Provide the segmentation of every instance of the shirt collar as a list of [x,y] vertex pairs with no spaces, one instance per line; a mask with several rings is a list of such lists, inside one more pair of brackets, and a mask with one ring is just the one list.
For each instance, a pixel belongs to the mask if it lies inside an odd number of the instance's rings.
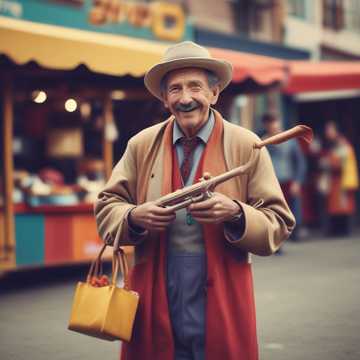
[[[206,144],[208,141],[214,126],[215,122],[215,118],[212,110],[210,110],[210,112],[208,120],[202,127],[196,135],[198,137]],[[173,144],[175,144],[180,138],[184,137],[184,135],[180,127],[176,121],[174,121],[173,134]]]

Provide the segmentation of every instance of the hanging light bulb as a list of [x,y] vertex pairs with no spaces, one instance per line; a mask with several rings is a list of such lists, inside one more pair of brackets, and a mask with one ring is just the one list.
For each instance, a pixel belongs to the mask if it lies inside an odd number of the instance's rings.
[[34,102],[39,104],[44,103],[47,99],[47,95],[45,91],[33,91],[32,93],[32,97]]
[[119,90],[115,90],[111,92],[111,96],[112,100],[124,100],[126,98],[126,94],[125,91]]
[[74,98],[71,98],[67,99],[65,103],[65,107],[66,111],[70,112],[74,112],[77,108],[77,104],[76,100],[72,99]]

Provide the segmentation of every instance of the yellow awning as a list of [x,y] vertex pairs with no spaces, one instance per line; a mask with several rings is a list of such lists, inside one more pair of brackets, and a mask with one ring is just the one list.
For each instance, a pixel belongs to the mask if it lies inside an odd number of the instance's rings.
[[[0,16],[0,53],[5,55],[18,65],[24,65],[30,61],[34,61],[43,68],[58,70],[72,70],[81,65],[86,65],[89,70],[98,73],[116,76],[130,75],[136,77],[142,77],[149,68],[160,61],[169,44],[123,36],[98,33],[87,31],[12,19]],[[210,48],[209,50],[213,57],[226,59],[233,64],[233,83],[237,86],[239,91],[251,92],[256,90],[263,89],[272,84],[283,82],[286,77],[286,70],[284,61],[268,57],[222,49]]]
[[96,33],[87,31],[12,19],[0,16],[0,53],[7,56],[18,65],[23,65],[30,61],[34,61],[42,67],[61,70],[71,70],[82,64],[86,65],[91,71],[116,76],[130,75],[138,77],[143,75],[151,66],[160,61],[161,57],[168,45],[151,41],[115,35]]

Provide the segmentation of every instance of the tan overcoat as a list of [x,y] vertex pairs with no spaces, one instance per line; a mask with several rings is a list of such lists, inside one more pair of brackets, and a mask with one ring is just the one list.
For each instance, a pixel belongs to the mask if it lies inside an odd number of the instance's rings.
[[[245,219],[245,229],[241,238],[236,241],[227,238],[222,225],[210,224],[203,227],[204,242],[207,256],[206,304],[205,355],[207,360],[225,359],[230,360],[258,360],[258,351],[256,335],[255,307],[249,253],[264,255],[271,255],[289,235],[294,225],[294,219],[286,203],[275,175],[267,149],[261,149],[257,162],[248,174],[236,177],[218,186],[215,190],[241,202]],[[172,190],[172,123],[175,119],[171,118],[164,122],[144,130],[129,141],[125,154],[116,166],[106,187],[99,195],[95,210],[99,231],[104,240],[115,245],[135,245],[136,263],[131,273],[131,286],[140,294],[140,301],[131,342],[122,346],[122,360],[168,360],[174,358],[174,342],[168,308],[166,285],[166,235],[149,232],[136,238],[129,236],[127,214],[137,204],[156,199]],[[253,144],[259,140],[257,136],[245,129],[227,122],[215,111],[215,125],[204,153],[202,169],[215,175],[246,163],[249,159],[253,150]],[[257,209],[251,206],[263,200],[263,205]]]

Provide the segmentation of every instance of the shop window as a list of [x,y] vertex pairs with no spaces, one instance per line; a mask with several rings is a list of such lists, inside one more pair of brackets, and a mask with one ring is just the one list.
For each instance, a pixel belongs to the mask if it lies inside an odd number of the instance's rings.
[[274,3],[269,0],[259,0],[255,1],[249,0],[240,0],[236,1],[231,1],[231,5],[233,10],[234,17],[234,21],[237,31],[241,34],[247,35],[253,32],[261,32],[264,27],[264,16],[272,11],[273,11]]
[[289,15],[297,17],[304,19],[306,19],[306,4],[305,0],[288,0],[287,5],[287,10]]
[[343,29],[344,27],[344,1],[342,0],[323,0],[323,26],[330,29],[338,31]]
[[358,0],[348,0],[345,4],[344,14],[345,22],[344,26],[346,30],[357,32],[360,32],[360,1]]

